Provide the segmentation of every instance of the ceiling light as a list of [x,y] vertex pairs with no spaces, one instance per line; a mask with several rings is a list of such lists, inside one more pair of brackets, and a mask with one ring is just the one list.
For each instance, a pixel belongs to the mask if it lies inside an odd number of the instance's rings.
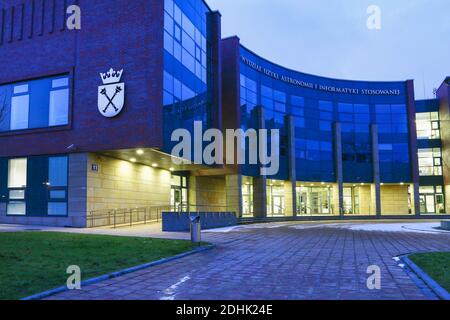
[[139,155],[143,155],[144,153],[145,152],[141,149],[139,149],[135,152]]
[[153,162],[152,167],[156,168],[158,166],[155,162],[154,164]]
[[135,163],[137,161],[136,158],[131,158],[130,161],[131,162]]

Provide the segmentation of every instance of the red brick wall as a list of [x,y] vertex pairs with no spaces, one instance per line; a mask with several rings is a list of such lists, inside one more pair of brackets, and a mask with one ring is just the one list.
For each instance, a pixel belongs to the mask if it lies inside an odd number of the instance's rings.
[[[163,1],[133,0],[66,0],[2,0],[0,6],[0,85],[20,80],[43,77],[65,72],[72,72],[72,123],[66,128],[56,130],[34,130],[11,134],[0,134],[0,157],[11,156],[65,153],[68,145],[75,144],[79,152],[140,147],[161,147],[163,142],[162,129],[163,32]],[[97,87],[102,84],[99,73],[108,71],[111,67],[125,70],[122,79],[126,86],[126,100],[124,109],[118,117],[112,119],[104,118],[97,110]],[[66,18],[64,7],[77,2],[81,9],[81,31],[70,31],[64,27]]]

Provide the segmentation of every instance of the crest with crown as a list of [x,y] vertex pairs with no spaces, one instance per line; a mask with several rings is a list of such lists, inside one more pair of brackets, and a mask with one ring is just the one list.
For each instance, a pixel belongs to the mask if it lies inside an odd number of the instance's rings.
[[102,79],[104,85],[116,83],[120,82],[123,73],[123,69],[119,71],[115,71],[112,67],[107,73],[100,73],[100,75]]

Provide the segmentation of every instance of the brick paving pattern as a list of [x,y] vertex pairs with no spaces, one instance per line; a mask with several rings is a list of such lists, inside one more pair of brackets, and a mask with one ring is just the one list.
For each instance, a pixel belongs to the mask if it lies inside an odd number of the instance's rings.
[[[379,232],[357,231],[340,228],[323,227],[319,226],[301,230],[286,226],[275,228],[251,228],[225,233],[205,233],[206,240],[217,244],[217,248],[210,251],[85,287],[78,291],[64,292],[48,299],[119,299],[154,300],[203,299],[207,300],[288,299],[433,299],[429,294],[425,294],[392,257],[403,254],[425,251],[450,251],[450,234],[428,234],[397,232]],[[382,272],[382,289],[370,291],[367,287],[367,268],[371,265],[378,265]]]

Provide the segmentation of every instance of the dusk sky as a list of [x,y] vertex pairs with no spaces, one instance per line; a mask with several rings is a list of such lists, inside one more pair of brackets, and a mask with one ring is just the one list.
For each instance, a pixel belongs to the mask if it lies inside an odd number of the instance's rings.
[[[437,88],[450,73],[450,0],[329,0],[325,1],[309,0],[206,0],[211,8],[222,13],[223,25],[222,36],[239,35],[242,44],[262,56],[283,66],[304,72],[329,77],[356,80],[399,80],[414,79],[416,86],[416,98],[433,98],[433,88]],[[365,24],[370,15],[366,12],[369,5],[378,5],[381,10],[381,30],[369,30]]]

